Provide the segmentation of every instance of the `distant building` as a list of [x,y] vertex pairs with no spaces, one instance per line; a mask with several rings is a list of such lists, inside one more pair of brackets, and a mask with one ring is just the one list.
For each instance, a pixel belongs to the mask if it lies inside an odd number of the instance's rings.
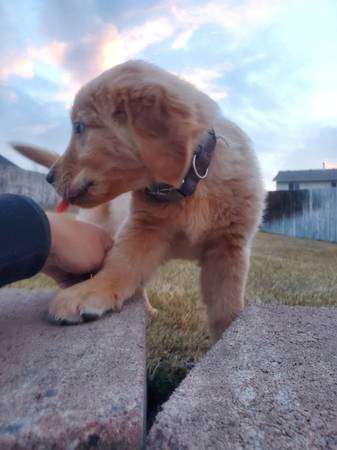
[[44,208],[54,208],[54,207],[58,200],[58,196],[52,187],[46,182],[44,174],[32,171],[25,170],[19,167],[4,157],[0,155],[0,193],[9,193],[22,194],[32,198]]
[[323,169],[337,169],[337,163],[333,163],[325,161],[324,163],[323,161]]
[[9,168],[15,168],[19,169],[20,168],[6,158],[0,155],[0,169]]
[[273,181],[276,181],[276,190],[281,191],[290,191],[306,189],[332,188],[336,188],[337,184],[337,169],[320,169],[316,170],[310,170],[288,171],[279,171]]

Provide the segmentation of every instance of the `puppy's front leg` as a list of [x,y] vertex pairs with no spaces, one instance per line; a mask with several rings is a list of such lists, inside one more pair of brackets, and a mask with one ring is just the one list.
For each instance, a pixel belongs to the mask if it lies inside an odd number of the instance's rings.
[[249,244],[242,242],[235,242],[233,245],[225,240],[219,240],[205,252],[201,262],[202,266],[201,273],[201,284],[203,300],[206,305],[211,334],[213,341],[218,340],[234,318],[240,313],[244,306],[244,292],[249,263],[249,258],[250,248]]
[[59,292],[52,301],[49,310],[50,319],[55,322],[63,324],[73,324],[88,320],[94,320],[106,312],[112,310],[116,311],[120,310],[125,300],[133,294],[139,286],[146,282],[165,257],[167,249],[167,240],[163,236],[163,231],[140,223],[131,222],[124,227],[122,232],[115,242],[114,246],[108,256],[102,269],[91,279]]

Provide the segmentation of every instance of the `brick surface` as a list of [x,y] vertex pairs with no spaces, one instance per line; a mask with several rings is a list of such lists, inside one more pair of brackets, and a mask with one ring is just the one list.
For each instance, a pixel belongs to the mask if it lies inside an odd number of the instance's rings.
[[128,303],[120,314],[112,314],[98,321],[76,326],[61,327],[49,324],[46,319],[46,312],[51,294],[47,292],[31,292],[15,289],[0,289],[0,450],[39,449],[133,449],[141,448],[143,442],[144,420],[146,362],[145,345],[145,317],[143,302],[135,301]]
[[276,306],[251,306],[232,325],[223,337],[192,371],[164,406],[150,432],[148,439],[148,449],[173,449],[177,450],[192,449],[257,449],[262,450],[285,449],[337,449],[337,309]]

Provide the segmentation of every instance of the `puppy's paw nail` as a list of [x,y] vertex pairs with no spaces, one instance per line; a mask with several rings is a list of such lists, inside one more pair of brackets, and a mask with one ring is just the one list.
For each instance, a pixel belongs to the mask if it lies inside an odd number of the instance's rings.
[[83,320],[83,321],[88,322],[94,321],[98,319],[103,315],[104,311],[98,308],[96,308],[88,306],[84,306],[80,311],[80,315]]
[[115,312],[119,312],[117,313],[121,312],[121,311],[123,307],[123,302],[124,304],[123,300],[117,300],[114,305],[113,310]]
[[87,312],[85,312],[81,314],[81,316],[84,322],[89,322],[94,321],[98,319],[99,319],[100,315],[98,314]]
[[49,323],[53,324],[54,325],[68,326],[71,325],[78,325],[81,321],[82,320],[71,319],[67,319],[58,317],[51,314],[48,314],[47,318]]

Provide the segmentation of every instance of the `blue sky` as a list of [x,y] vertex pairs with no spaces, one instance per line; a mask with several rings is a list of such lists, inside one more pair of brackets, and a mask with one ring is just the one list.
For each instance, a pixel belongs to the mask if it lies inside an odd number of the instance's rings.
[[278,170],[320,168],[324,161],[337,164],[337,0],[216,0],[192,1],[166,0],[162,1],[110,0],[0,0],[1,27],[0,108],[0,153],[26,168],[37,168],[33,164],[16,155],[6,143],[13,140],[44,146],[62,153],[66,147],[70,132],[69,110],[75,93],[81,85],[111,66],[132,58],[140,58],[150,61],[191,81],[219,102],[225,115],[239,124],[252,138],[263,172],[266,188],[273,188],[272,178]]

